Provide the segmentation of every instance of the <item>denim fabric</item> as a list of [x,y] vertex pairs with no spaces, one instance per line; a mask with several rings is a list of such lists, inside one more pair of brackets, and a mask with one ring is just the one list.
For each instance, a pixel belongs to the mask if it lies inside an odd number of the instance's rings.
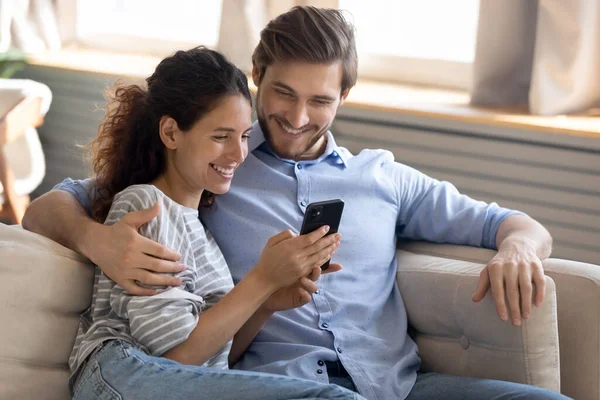
[[406,400],[428,400],[433,399],[456,400],[478,400],[482,399],[489,400],[565,400],[569,398],[549,390],[527,385],[495,380],[481,379],[440,374],[436,373],[419,373],[415,384]]
[[349,399],[360,400],[365,398],[353,392],[332,384],[323,384],[311,381],[269,374],[184,365],[165,358],[150,356],[129,343],[118,340],[113,340],[105,343],[101,349],[90,356],[84,370],[74,384],[73,391],[75,400],[101,399],[106,400],[160,399],[164,400],[221,399],[273,400],[280,399]]

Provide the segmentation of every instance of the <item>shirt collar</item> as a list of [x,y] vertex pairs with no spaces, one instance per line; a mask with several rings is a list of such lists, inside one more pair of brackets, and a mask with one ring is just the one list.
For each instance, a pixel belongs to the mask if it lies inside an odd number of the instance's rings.
[[[347,167],[348,157],[345,151],[342,150],[336,143],[332,133],[328,130],[325,135],[327,142],[326,148],[323,154],[318,158],[314,160],[309,160],[303,161],[303,163],[310,164],[314,164],[319,163],[327,158],[332,157],[335,163]],[[283,161],[295,164],[295,161],[291,160],[282,159],[275,154],[267,143],[258,121],[253,124],[250,140],[249,138],[249,151],[252,152],[258,149],[269,153]]]

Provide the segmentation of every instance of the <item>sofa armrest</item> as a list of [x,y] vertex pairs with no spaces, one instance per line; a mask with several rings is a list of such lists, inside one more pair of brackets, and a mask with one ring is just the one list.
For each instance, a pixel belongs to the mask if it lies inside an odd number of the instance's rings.
[[475,303],[470,299],[476,287],[480,271],[486,264],[411,252],[412,251],[398,250],[398,271],[397,280],[406,308],[413,335],[419,349],[423,370],[471,377],[495,379],[530,384],[560,392],[560,370],[555,285],[551,278],[547,278],[546,300],[541,307],[533,310],[530,318],[520,327],[515,327],[509,322],[504,322],[497,316],[493,299],[488,295],[481,303]]
[[72,350],[79,324],[79,315],[89,307],[92,294],[94,278],[94,268],[87,260],[70,250],[46,238],[18,227],[0,224],[0,320],[2,324],[0,331],[0,399],[38,399],[59,400],[71,398],[68,388],[69,368],[67,363]]
[[[600,266],[591,264],[560,259],[549,258],[543,261],[545,272],[555,283],[560,347],[561,379],[561,389],[562,393],[573,398],[587,400],[600,400]],[[461,260],[484,264],[494,256],[495,251],[471,247],[420,242],[406,242],[399,245],[403,250],[418,254],[453,260]]]

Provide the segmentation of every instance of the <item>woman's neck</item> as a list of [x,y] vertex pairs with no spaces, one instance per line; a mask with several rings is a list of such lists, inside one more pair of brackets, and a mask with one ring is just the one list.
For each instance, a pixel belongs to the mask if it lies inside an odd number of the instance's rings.
[[167,171],[150,183],[155,186],[175,202],[186,207],[197,209],[199,205],[202,193],[203,191],[195,192],[186,187],[185,183],[178,177],[171,176]]

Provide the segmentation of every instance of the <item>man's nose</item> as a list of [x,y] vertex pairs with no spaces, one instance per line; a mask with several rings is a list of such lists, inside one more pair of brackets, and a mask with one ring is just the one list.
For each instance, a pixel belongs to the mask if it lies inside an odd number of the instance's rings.
[[299,129],[303,127],[309,123],[309,119],[307,107],[305,102],[297,102],[293,108],[288,112],[286,118],[289,124],[295,129]]

